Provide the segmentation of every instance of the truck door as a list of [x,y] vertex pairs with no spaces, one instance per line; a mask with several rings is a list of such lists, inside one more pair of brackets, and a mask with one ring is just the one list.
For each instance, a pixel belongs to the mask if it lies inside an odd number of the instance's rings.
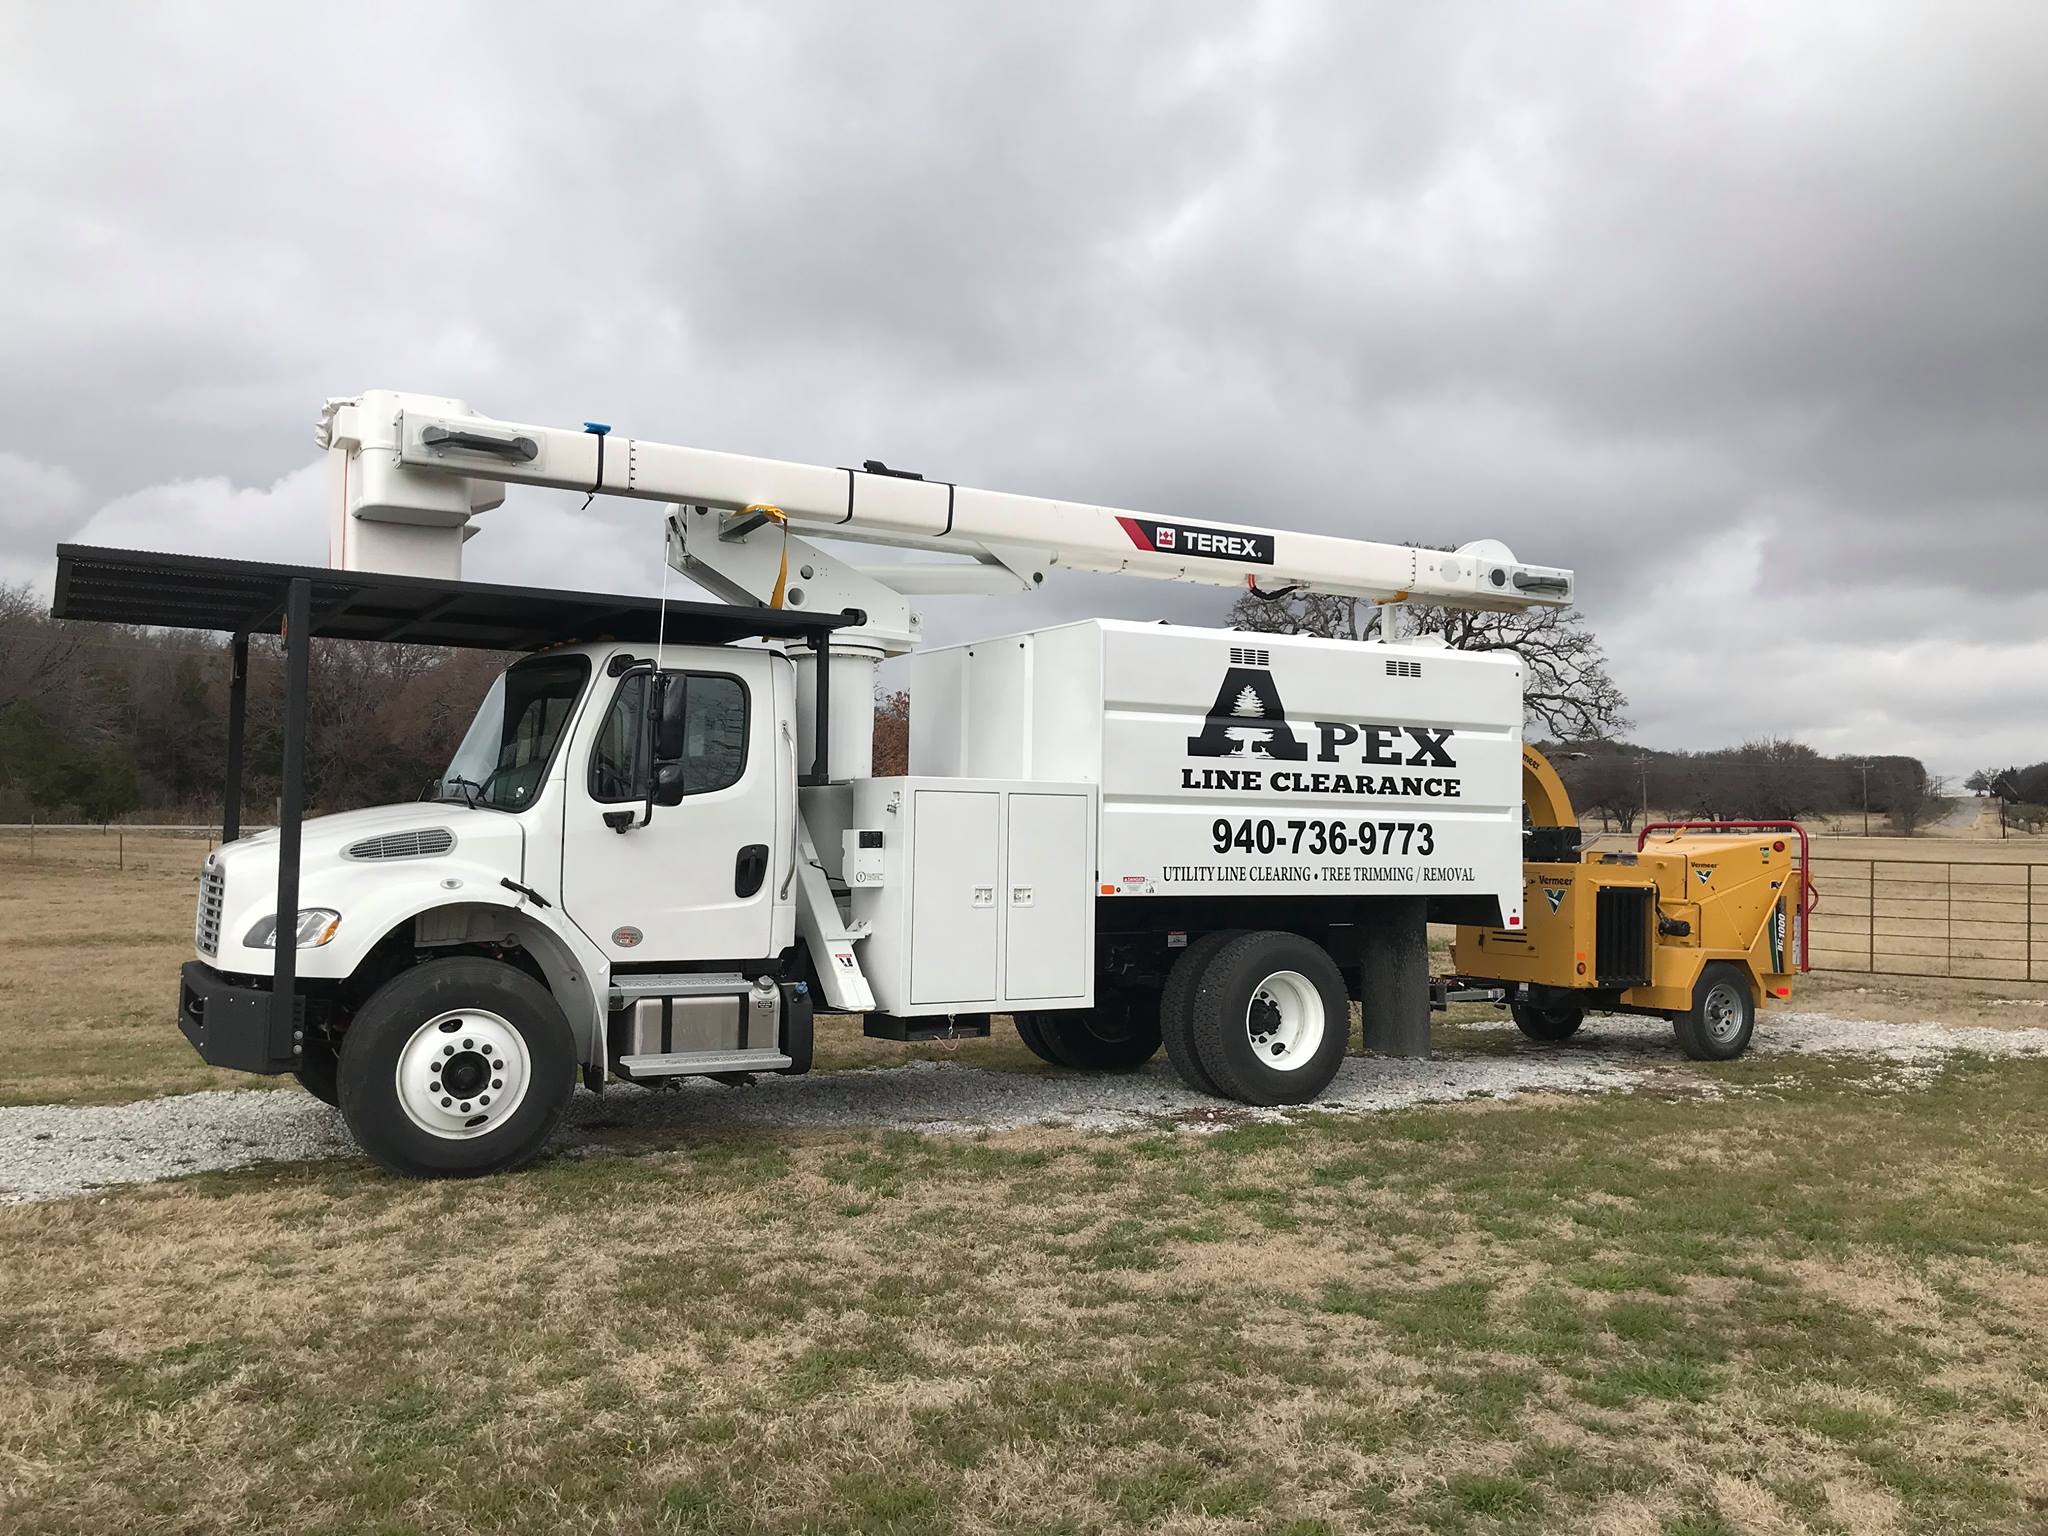
[[[682,661],[671,648],[664,687],[652,688],[652,673],[598,679],[594,727],[570,764],[564,831],[562,889],[564,910],[615,962],[756,961],[773,954],[779,858],[787,865],[787,834],[793,762],[777,730],[775,656],[763,651],[705,649]],[[654,694],[663,701],[655,735],[657,801],[644,826],[648,734],[645,713]],[[622,832],[607,823],[607,815],[632,824]]]

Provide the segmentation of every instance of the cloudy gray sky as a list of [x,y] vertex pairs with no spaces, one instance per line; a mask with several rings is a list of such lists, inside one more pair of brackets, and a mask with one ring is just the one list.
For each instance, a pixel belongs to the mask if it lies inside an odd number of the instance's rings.
[[[0,579],[46,582],[58,540],[323,560],[323,491],[309,432],[321,398],[378,386],[460,396],[484,413],[834,464],[875,456],[961,482],[1177,513],[1440,544],[1501,537],[1524,559],[1572,566],[1646,742],[1679,748],[1790,734],[1828,751],[1914,751],[1943,773],[2048,754],[2048,8],[2034,0],[1889,4],[1109,4],[121,6],[0,1]],[[468,575],[652,591],[661,567],[650,508],[523,493],[488,518]],[[1219,615],[1229,594],[1071,575],[1026,609],[930,612],[937,633],[1081,613]]]

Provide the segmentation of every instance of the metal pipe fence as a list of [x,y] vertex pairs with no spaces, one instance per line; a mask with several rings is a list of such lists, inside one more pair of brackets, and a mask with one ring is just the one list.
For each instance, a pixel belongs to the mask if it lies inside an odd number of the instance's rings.
[[221,828],[217,825],[110,823],[110,824],[32,823],[0,824],[0,860],[118,870],[189,868],[196,874],[201,857],[221,842]]
[[1811,964],[1816,969],[1862,973],[2048,982],[2048,863],[1893,860],[1816,856],[1812,872],[1822,900],[1810,920]]

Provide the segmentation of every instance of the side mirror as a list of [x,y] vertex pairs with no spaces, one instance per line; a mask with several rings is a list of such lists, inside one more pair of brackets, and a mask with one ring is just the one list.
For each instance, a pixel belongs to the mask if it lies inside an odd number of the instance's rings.
[[657,762],[654,773],[653,798],[654,804],[661,806],[672,806],[680,804],[685,792],[684,765],[679,761]]
[[653,759],[658,764],[677,763],[686,753],[685,708],[686,689],[682,680],[671,674],[662,673],[652,679],[654,691],[652,703],[654,726]]

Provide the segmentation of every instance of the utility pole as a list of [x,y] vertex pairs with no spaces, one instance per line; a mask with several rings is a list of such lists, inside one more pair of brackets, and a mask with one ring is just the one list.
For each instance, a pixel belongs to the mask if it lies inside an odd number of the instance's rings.
[[1870,836],[1869,815],[1868,772],[1869,766],[1868,759],[1859,762],[1862,776],[1862,805],[1863,835],[1866,839]]
[[1999,792],[1998,785],[2001,780],[2005,781],[2017,798],[2017,786],[2012,786],[2008,775],[2001,773],[1991,780],[1989,788],[1998,803],[2000,820],[2001,840],[2008,838],[2008,823],[2006,811],[2007,803],[2005,796]]

